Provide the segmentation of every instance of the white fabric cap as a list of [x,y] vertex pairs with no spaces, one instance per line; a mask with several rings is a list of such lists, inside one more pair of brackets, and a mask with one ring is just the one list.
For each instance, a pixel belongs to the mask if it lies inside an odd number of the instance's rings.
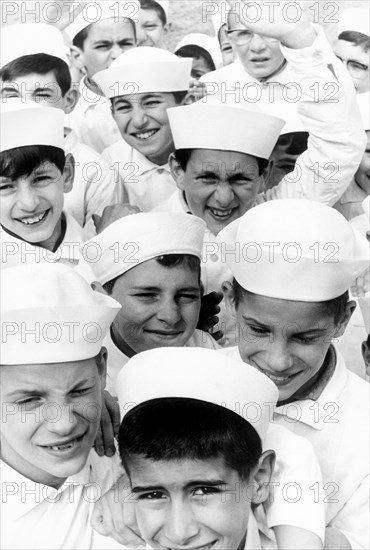
[[203,240],[206,227],[205,222],[198,217],[182,213],[150,212],[133,214],[118,220],[110,225],[100,234],[85,243],[84,247],[96,247],[96,260],[90,263],[98,281],[102,284],[112,280],[140,264],[161,255],[170,254],[187,254],[195,256],[201,259],[202,255]]
[[212,59],[215,65],[216,69],[222,66],[222,58],[218,42],[214,37],[211,37],[203,33],[192,33],[183,37],[177,45],[175,49],[175,54],[182,48],[186,46],[197,46],[202,48],[208,52]]
[[368,7],[362,7],[360,8],[352,8],[346,9],[341,13],[339,17],[338,32],[338,37],[342,32],[349,31],[353,31],[361,33],[370,36],[370,13]]
[[12,98],[1,103],[0,132],[0,147],[1,152],[20,147],[34,145],[44,145],[56,147],[64,150],[65,146],[64,137],[64,112],[58,109],[49,107],[44,107],[32,101],[26,101],[16,98]]
[[267,103],[262,107],[262,111],[273,116],[277,116],[285,121],[285,124],[282,129],[280,135],[284,135],[292,133],[307,132],[307,131],[303,124],[298,112],[297,103],[290,103],[283,100],[271,103]]
[[298,199],[272,200],[254,207],[219,233],[217,240],[226,251],[236,250],[236,253],[227,253],[225,259],[234,277],[241,286],[252,293],[270,297],[294,301],[315,302],[328,301],[341,295],[349,289],[352,283],[369,265],[370,258],[368,242],[361,234],[354,230],[349,222],[336,210],[320,203]]
[[358,104],[362,119],[364,128],[366,130],[370,130],[370,92],[364,92],[366,93],[362,93],[356,94],[356,99]]
[[59,30],[55,27],[47,24],[37,23],[26,23],[7,26],[1,29],[0,36],[1,40],[0,63],[2,68],[9,63],[21,57],[30,55],[41,54],[46,54],[58,58],[68,64],[63,36]]
[[72,268],[56,263],[41,263],[14,267],[1,271],[1,364],[24,364],[59,363],[82,360],[95,357],[99,352],[111,324],[121,306],[110,297],[92,290],[89,284]]
[[114,18],[116,22],[120,18],[126,18],[130,19],[136,23],[138,22],[138,15],[140,8],[140,2],[137,0],[100,0],[85,2],[83,10],[78,14],[73,22],[65,30],[71,41],[73,41],[74,37],[86,27],[94,23],[107,19]]
[[172,133],[176,149],[207,149],[239,152],[266,159],[269,158],[279,136],[284,123],[283,119],[264,113],[251,105],[243,106],[239,103],[225,103],[217,100],[209,95],[205,101],[201,100],[189,106],[184,106],[167,109]]
[[161,398],[189,398],[207,402],[226,408],[240,416],[251,423],[263,442],[269,425],[269,406],[277,404],[278,390],[273,382],[255,368],[241,361],[236,360],[216,351],[200,348],[159,348],[139,353],[131,359],[120,372],[117,379],[117,391],[122,419],[134,407],[151,400]]
[[100,87],[104,95],[109,98],[139,93],[187,91],[189,86],[192,63],[192,58],[185,58],[179,59],[175,54],[163,49],[143,46],[126,51],[115,60],[108,69],[101,71],[94,75],[94,80]]

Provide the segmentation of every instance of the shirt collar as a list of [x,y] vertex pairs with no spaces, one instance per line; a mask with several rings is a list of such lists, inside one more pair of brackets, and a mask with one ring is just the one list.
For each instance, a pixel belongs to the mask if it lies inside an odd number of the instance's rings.
[[85,114],[89,108],[96,106],[98,104],[104,104],[110,101],[109,99],[103,96],[96,91],[92,90],[89,86],[86,85],[86,75],[81,81],[79,87],[79,95],[80,93],[79,102],[80,106]]
[[170,174],[169,164],[167,163],[163,165],[157,165],[151,161],[136,149],[132,148],[132,160],[136,165],[138,169],[138,174],[143,175],[152,171],[166,171]]

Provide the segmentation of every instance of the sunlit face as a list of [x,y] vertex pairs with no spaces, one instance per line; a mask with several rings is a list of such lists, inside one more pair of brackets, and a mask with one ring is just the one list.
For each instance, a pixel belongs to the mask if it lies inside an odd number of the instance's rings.
[[193,550],[237,550],[243,548],[251,506],[248,497],[248,480],[243,480],[236,471],[226,466],[222,458],[211,458],[207,460],[153,461],[136,455],[129,461],[130,479],[136,504],[136,518],[142,536],[152,549],[172,549],[177,548]]
[[236,55],[232,43],[227,34],[227,28],[225,24],[220,30],[218,36],[220,47],[222,58],[223,66],[226,66],[230,64],[235,61]]
[[127,95],[114,98],[112,104],[112,111],[113,117],[120,131],[122,137],[127,143],[154,163],[160,165],[167,164],[169,155],[174,149],[173,140],[168,118],[167,109],[177,105],[174,94],[170,93],[154,93],[148,93]]
[[53,250],[62,233],[61,220],[65,192],[69,192],[72,188],[73,182],[73,161],[69,156],[66,161],[66,165],[63,173],[53,164],[49,162],[44,162],[29,175],[22,176],[15,180],[1,176],[0,191],[0,222],[5,229],[24,241]]
[[88,34],[83,46],[83,50],[75,49],[74,57],[80,68],[84,69],[88,77],[92,77],[98,72],[108,68],[115,59],[122,53],[135,46],[136,42],[134,24],[131,20],[113,17],[91,24]]
[[52,486],[60,486],[66,478],[79,472],[83,467],[92,448],[100,420],[104,371],[104,366],[99,373],[96,360],[92,359],[67,363],[1,366],[1,384],[0,388],[1,402],[1,458],[17,471],[36,482]]
[[342,335],[345,329],[346,323],[334,325],[333,315],[326,312],[324,306],[320,303],[314,303],[290,301],[256,295],[248,292],[243,292],[242,299],[235,310],[233,299],[233,292],[230,284],[224,283],[226,287],[226,299],[236,316],[239,335],[239,351],[243,361],[255,367],[269,377],[279,387],[279,401],[286,400],[294,394],[319,371],[323,364],[332,340]]
[[258,80],[270,76],[281,67],[284,61],[284,57],[281,51],[279,41],[271,41],[258,34],[254,34],[251,40],[247,43],[242,45],[238,45],[236,39],[236,32],[246,33],[250,32],[245,29],[240,30],[240,24],[235,17],[235,20],[229,24],[229,31],[237,31],[229,34],[235,51],[247,73]]
[[343,40],[337,40],[333,46],[334,52],[339,59],[345,64],[347,68],[357,92],[360,93],[366,92],[370,90],[370,75],[369,71],[370,61],[370,51],[365,52],[361,46],[358,46],[350,42]]
[[1,99],[4,101],[11,98],[19,98],[25,100],[31,100],[43,106],[58,108],[69,114],[74,107],[76,100],[76,94],[72,91],[68,91],[64,96],[53,72],[45,74],[40,74],[34,73],[19,77],[10,82],[1,81]]
[[186,200],[191,212],[204,220],[209,230],[215,235],[230,223],[241,216],[254,205],[261,182],[257,158],[238,152],[200,149],[194,149],[184,172],[177,163],[172,162],[171,168],[178,187],[184,191]]
[[156,10],[150,9],[140,9],[139,12],[138,23],[136,24],[137,42],[137,46],[147,46],[151,47],[164,48],[164,40],[167,30],[167,26],[164,26]]
[[172,267],[161,266],[154,258],[134,267],[119,277],[113,287],[112,296],[123,306],[114,321],[114,328],[126,345],[136,353],[150,349],[161,347],[183,347],[194,332],[198,322],[201,296],[199,273],[193,271],[185,264]]
[[356,182],[363,191],[369,195],[370,195],[370,132],[369,130],[366,132],[367,136],[367,144],[365,152],[362,158],[361,162],[357,171],[355,177]]

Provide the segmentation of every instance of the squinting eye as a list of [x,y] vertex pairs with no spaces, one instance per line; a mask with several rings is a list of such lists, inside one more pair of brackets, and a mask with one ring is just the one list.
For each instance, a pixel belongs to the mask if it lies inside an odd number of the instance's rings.
[[194,495],[199,496],[206,496],[210,495],[219,494],[221,491],[222,490],[218,487],[210,487],[204,486],[206,487],[200,487],[196,489],[195,488]]
[[154,492],[143,494],[138,497],[139,500],[157,500],[164,499],[165,497],[165,495],[161,492],[158,491]]
[[268,330],[252,326],[249,325],[248,328],[253,332],[257,334],[262,334],[266,335],[268,334]]

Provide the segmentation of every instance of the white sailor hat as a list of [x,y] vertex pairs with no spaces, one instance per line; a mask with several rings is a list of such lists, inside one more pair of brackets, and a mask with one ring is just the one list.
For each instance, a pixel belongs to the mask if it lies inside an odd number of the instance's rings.
[[189,86],[192,63],[192,58],[185,58],[179,59],[175,54],[160,48],[142,46],[126,51],[113,61],[110,67],[94,75],[94,80],[100,87],[104,95],[110,98],[137,93],[168,92],[187,91]]
[[114,222],[101,233],[88,241],[84,246],[96,246],[97,254],[91,265],[98,281],[102,284],[112,280],[140,264],[161,255],[172,254],[186,254],[195,256],[201,259],[204,234],[206,227],[205,222],[198,217],[182,213],[154,212],[129,215]]
[[370,35],[370,14],[368,6],[364,7],[358,8],[350,8],[346,9],[340,13],[339,17],[338,32],[338,36],[342,33],[348,31],[353,31],[361,33],[368,36]]
[[162,398],[185,398],[198,400],[214,404],[234,412],[250,423],[263,441],[269,425],[269,404],[275,405],[278,398],[278,390],[274,383],[254,367],[216,351],[202,348],[163,348],[146,351],[138,354],[131,359],[119,373],[117,381],[117,392],[122,420],[132,408],[152,400]]
[[93,291],[88,283],[72,268],[56,263],[43,263],[19,266],[3,270],[1,274],[1,364],[20,364],[58,363],[83,360],[94,357],[99,353],[108,330],[120,307],[116,301],[106,295]]
[[299,115],[297,105],[296,103],[290,103],[286,101],[282,100],[271,103],[267,103],[262,107],[262,111],[273,116],[277,116],[285,121],[285,124],[282,129],[280,135],[284,135],[292,133],[307,132],[306,128],[304,126],[301,118]]
[[44,107],[32,101],[26,101],[16,98],[11,98],[1,103],[0,130],[0,150],[1,152],[20,147],[35,145],[43,145],[56,147],[65,150],[64,131],[64,114],[61,110],[49,107]]
[[366,92],[364,93],[358,93],[356,94],[356,98],[359,108],[363,124],[365,130],[370,130],[370,92]]
[[217,241],[228,250],[238,249],[235,254],[227,254],[225,260],[234,277],[241,286],[252,293],[269,297],[294,301],[313,302],[328,301],[341,295],[349,289],[352,283],[370,264],[369,244],[365,238],[354,230],[349,222],[336,210],[320,203],[301,199],[271,200],[253,208],[237,220],[231,223],[218,234]]
[[9,63],[21,57],[38,54],[46,54],[58,58],[68,64],[65,48],[64,40],[61,32],[55,27],[51,25],[40,23],[24,23],[7,26],[1,29],[0,37],[1,41],[0,62],[0,67],[2,68]]
[[82,11],[78,14],[74,20],[65,30],[71,41],[85,28],[94,23],[107,19],[114,18],[116,22],[120,18],[126,18],[130,19],[136,23],[138,22],[138,15],[140,8],[140,2],[137,0],[122,0],[118,1],[114,0],[85,1]]
[[211,37],[203,33],[190,33],[182,38],[175,48],[175,55],[182,48],[188,46],[197,46],[208,52],[211,57],[216,68],[221,67],[222,63],[222,59],[220,50],[218,42],[214,37]]
[[265,159],[269,158],[285,122],[281,119],[263,112],[255,106],[241,104],[236,102],[230,103],[221,102],[216,97],[208,96],[205,102],[201,100],[189,106],[183,106],[167,109],[172,133],[176,149],[207,149],[239,152]]

